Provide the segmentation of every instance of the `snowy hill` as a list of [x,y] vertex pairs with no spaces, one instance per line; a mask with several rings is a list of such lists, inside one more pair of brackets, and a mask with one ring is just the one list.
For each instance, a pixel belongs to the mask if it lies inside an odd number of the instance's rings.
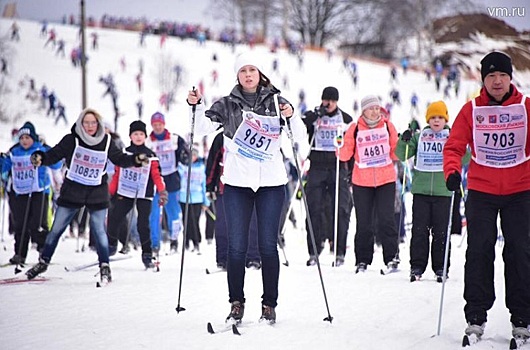
[[[248,271],[246,282],[246,312],[240,338],[228,333],[211,336],[206,331],[206,323],[210,321],[219,327],[229,311],[225,273],[205,274],[205,269],[215,265],[215,246],[202,243],[202,256],[186,251],[181,302],[186,311],[176,313],[181,254],[161,257],[161,273],[143,272],[139,252],[132,252],[132,259],[111,263],[114,281],[108,288],[95,289],[96,268],[67,273],[64,268],[95,261],[97,256],[92,252],[76,253],[76,239],[66,238],[61,242],[46,275],[52,279],[43,283],[0,285],[0,331],[3,349],[175,349],[375,349],[454,349],[459,348],[465,325],[463,310],[463,271],[465,244],[460,236],[454,236],[450,276],[446,284],[441,335],[436,336],[442,284],[435,283],[434,273],[427,271],[422,282],[410,283],[408,277],[408,242],[401,245],[401,272],[383,277],[378,271],[383,265],[380,247],[375,253],[374,262],[366,274],[354,275],[353,240],[355,223],[352,219],[346,263],[340,268],[331,267],[332,256],[325,251],[321,257],[323,279],[333,323],[322,321],[328,315],[317,269],[304,266],[307,259],[306,234],[304,229],[288,226],[285,253],[290,265],[281,267],[277,325],[259,325],[261,285],[261,271]],[[90,29],[87,34],[96,31],[99,36],[99,49],[88,51],[88,101],[110,121],[114,118],[110,97],[101,98],[106,89],[98,80],[109,73],[114,75],[122,114],[118,130],[127,144],[128,124],[137,118],[135,103],[141,96],[144,102],[144,121],[159,108],[160,93],[157,72],[161,58],[171,56],[183,66],[187,80],[176,96],[176,103],[166,115],[169,130],[185,135],[189,130],[186,90],[204,81],[207,102],[230,91],[235,81],[233,66],[234,53],[223,44],[208,42],[202,47],[193,41],[170,38],[161,49],[158,37],[147,36],[146,47],[139,47],[138,33]],[[6,151],[12,144],[10,130],[30,119],[49,144],[54,145],[70,128],[81,108],[80,71],[69,63],[68,53],[78,42],[76,28],[55,25],[59,37],[66,40],[66,58],[59,57],[49,48],[44,48],[45,38],[39,36],[40,24],[20,20],[21,40],[12,44],[12,54],[9,58],[9,75],[1,78],[13,89],[4,101],[17,119],[1,126],[0,149]],[[303,68],[299,69],[297,59],[282,50],[278,53],[280,75],[272,72],[273,55],[265,47],[255,47],[264,59],[266,72],[285,97],[296,106],[300,89],[304,88],[309,109],[319,104],[322,89],[331,84],[340,90],[339,106],[352,115],[353,102],[368,94],[378,94],[387,102],[391,88],[389,65],[358,60],[359,86],[354,90],[349,74],[343,69],[341,56],[328,61],[324,53],[306,51]],[[410,120],[410,95],[416,91],[420,100],[419,121],[424,123],[425,104],[443,97],[421,73],[411,71],[405,76],[399,73],[397,87],[401,91],[402,105],[393,107],[392,119],[402,132]],[[511,331],[508,313],[503,304],[502,262],[497,258],[497,301],[490,313],[483,341],[475,349],[506,349]],[[36,104],[25,99],[29,77],[34,78],[38,89],[45,83],[65,105],[69,123],[66,127],[62,121],[56,126]],[[468,95],[477,89],[477,82],[462,81],[460,97],[446,100],[453,119]],[[4,229],[0,263],[5,263],[12,255],[13,240]],[[144,61],[144,91],[138,93],[135,78],[140,58]],[[219,70],[219,86],[210,86],[212,69]],[[0,268],[0,279],[13,276],[13,267]],[[11,22],[0,20],[0,33],[7,33]],[[31,264],[37,261],[37,253],[33,249],[27,258]],[[299,224],[303,223],[300,207],[296,202],[295,209]],[[124,56],[127,68],[122,71],[120,60]],[[213,52],[219,57],[218,63],[212,63]],[[282,80],[287,74],[288,86],[282,86]]]

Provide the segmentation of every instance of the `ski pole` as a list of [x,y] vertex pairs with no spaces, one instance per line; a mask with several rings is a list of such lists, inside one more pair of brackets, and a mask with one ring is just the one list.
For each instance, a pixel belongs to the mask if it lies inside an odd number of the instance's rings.
[[[292,130],[290,122],[290,118],[286,118],[287,129],[287,133],[290,140],[293,151],[295,161],[295,165],[298,173],[298,180],[300,183],[300,188],[302,195],[302,199],[305,207],[308,225],[311,241],[312,246],[315,252],[317,252],[316,242],[310,216],[304,187],[302,181],[302,175],[298,161],[296,148],[293,137]],[[317,253],[316,258],[316,262],[322,288],[325,303],[328,314],[323,320],[326,321],[332,322],[333,318],[330,313],[325,287],[323,279],[321,267],[318,255]]]
[[[2,180],[0,180],[0,199],[2,202],[0,211],[1,219],[0,217],[1,223],[0,227],[1,233],[1,242],[4,242],[4,238],[5,220],[5,204],[6,198],[5,193],[4,184]],[[4,245],[4,250],[6,250],[5,247]]]
[[398,223],[399,226],[397,230],[398,232],[398,251],[395,258],[399,260],[399,245],[401,229],[401,223],[403,219],[404,221],[404,213],[405,209],[403,204],[406,185],[407,174],[409,170],[408,167],[408,161],[409,145],[410,144],[406,143],[405,152],[405,162],[403,174],[401,191],[400,198],[400,217]]
[[343,145],[343,133],[342,126],[337,127],[337,134],[333,141],[335,147],[337,151],[336,157],[336,161],[335,192],[334,215],[334,260],[332,266],[337,266],[337,250],[338,242],[337,244],[338,236],[338,212],[339,190],[339,179],[340,165],[339,152]]
[[[193,149],[194,133],[196,113],[196,103],[192,107],[192,118],[190,128],[190,141],[189,146],[187,183],[186,194],[185,211],[182,249],[181,264],[179,282],[178,298],[176,310],[178,313],[185,310],[185,308],[180,306],[181,293],[182,289],[183,273],[185,249],[187,238],[188,225],[189,211],[189,206],[191,194],[190,188],[191,180],[191,175],[192,155]],[[195,87],[193,86],[192,90],[195,91]]]
[[[19,258],[20,257],[22,257],[22,248],[24,245],[24,241],[26,237],[27,223],[29,216],[30,207],[31,203],[32,195],[32,190],[31,188],[29,192],[25,210],[22,229],[18,251]],[[14,272],[16,274],[17,274],[23,271],[18,266],[23,267],[22,263],[17,262]],[[33,177],[38,176],[37,174],[36,167],[34,167],[33,172]],[[29,243],[29,236],[28,238],[28,245]]]
[[83,207],[81,207],[78,213],[77,218],[78,231],[76,239],[76,253],[81,252],[79,251],[84,251],[84,242],[81,250],[79,249],[80,241],[79,230],[80,232],[80,227],[83,215],[84,215],[85,207],[84,205]]
[[216,220],[216,216],[208,207],[203,205],[202,207],[210,218],[215,221]]
[[441,326],[443,306],[445,287],[447,270],[448,268],[448,262],[450,246],[450,239],[451,233],[450,235],[452,224],[453,207],[454,201],[454,193],[453,191],[451,198],[450,210],[449,215],[448,225],[446,233],[446,239],[444,256],[444,260],[442,280],[442,286],[440,300],[439,312],[438,323],[437,334],[439,337],[441,330]]

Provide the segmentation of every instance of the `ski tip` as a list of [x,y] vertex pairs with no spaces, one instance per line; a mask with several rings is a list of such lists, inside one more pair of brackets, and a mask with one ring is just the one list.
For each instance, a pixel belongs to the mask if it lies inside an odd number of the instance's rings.
[[96,282],[96,288],[101,288],[101,286],[100,282]]
[[381,268],[380,273],[381,275],[385,275],[385,271],[382,269]]
[[210,272],[208,268],[205,269],[206,274],[210,274]]
[[517,343],[515,339],[513,338],[511,338],[509,348],[511,350],[517,349]]
[[237,326],[234,324],[232,324],[232,331],[234,335],[241,335],[241,334],[238,330]]
[[208,333],[213,334],[215,334],[215,332],[211,323],[209,321],[207,324],[207,329]]
[[468,336],[466,335],[464,335],[462,341],[462,347],[465,347],[470,346],[470,341]]

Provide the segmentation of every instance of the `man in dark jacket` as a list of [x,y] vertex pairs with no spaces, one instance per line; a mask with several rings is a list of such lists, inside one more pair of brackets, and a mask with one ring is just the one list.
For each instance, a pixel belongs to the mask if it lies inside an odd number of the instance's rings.
[[[309,223],[305,224],[308,229],[307,241],[310,258],[307,262],[308,266],[316,264],[316,256],[321,253],[325,239],[330,235],[324,226],[321,215],[324,211],[327,202],[331,201],[331,207],[335,209],[336,192],[336,181],[339,180],[338,193],[338,203],[337,248],[335,266],[343,265],[346,252],[346,243],[352,205],[347,162],[340,162],[338,175],[336,169],[337,158],[335,153],[337,148],[334,140],[346,130],[348,124],[352,122],[352,117],[340,109],[337,104],[339,93],[336,88],[331,86],[324,88],[321,99],[322,103],[312,111],[305,112],[303,120],[307,128],[311,149],[309,157],[310,163],[305,190],[309,209],[309,213],[315,238],[317,251],[314,251],[309,230]],[[334,218],[328,218],[329,222],[334,222]]]

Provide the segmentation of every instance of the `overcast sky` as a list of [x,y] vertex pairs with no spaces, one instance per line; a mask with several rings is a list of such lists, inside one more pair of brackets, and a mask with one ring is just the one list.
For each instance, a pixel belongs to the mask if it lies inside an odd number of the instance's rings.
[[[145,16],[149,19],[174,20],[180,22],[202,23],[212,28],[223,26],[218,22],[214,23],[208,7],[210,0],[85,0],[87,17],[91,15],[99,18],[104,14],[123,16],[133,16],[138,17]],[[46,19],[51,20],[59,20],[64,14],[69,15],[78,12],[80,0],[0,0],[1,10],[6,3],[16,2],[19,16],[23,18],[38,20]],[[476,0],[483,5],[484,10],[487,6],[502,6],[510,9],[516,7],[522,16],[506,17],[500,18],[519,30],[530,30],[530,0]]]

